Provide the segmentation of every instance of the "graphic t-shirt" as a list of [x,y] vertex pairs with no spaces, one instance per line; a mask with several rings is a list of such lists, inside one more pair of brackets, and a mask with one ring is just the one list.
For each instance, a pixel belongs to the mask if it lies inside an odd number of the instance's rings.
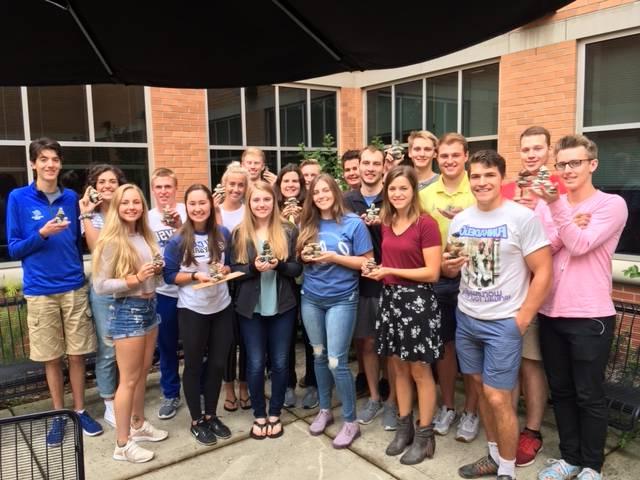
[[505,200],[500,207],[488,212],[480,210],[475,206],[470,207],[456,215],[452,221],[449,230],[449,241],[458,241],[464,244],[462,254],[468,256],[468,261],[462,269],[458,305],[461,311],[470,316],[484,320],[495,320],[514,317],[526,297],[530,281],[530,272],[525,261],[526,256],[549,244],[541,222],[533,211],[512,201]]
[[[431,216],[424,214],[419,217],[417,221],[397,236],[389,225],[382,225],[382,265],[386,267],[405,269],[425,268],[423,249],[441,245],[441,241],[437,223]],[[414,281],[388,274],[383,280],[384,284],[415,285],[419,283]]]
[[[163,214],[162,210],[158,210],[158,208],[150,209],[148,215],[149,226],[154,233],[158,244],[162,254],[168,242],[174,234],[175,229],[162,222]],[[163,282],[159,282],[156,291],[157,293],[175,298],[178,298],[178,287],[175,285],[168,285]],[[185,205],[182,203],[177,203],[176,208],[183,223],[187,217]]]
[[[343,216],[339,224],[333,220],[320,220],[318,242],[321,246],[322,251],[332,251],[344,256],[357,256],[365,254],[373,249],[369,233],[363,221],[353,213],[349,213]],[[327,263],[309,263],[304,265],[304,278],[302,288],[303,292],[308,292],[317,297],[332,297],[345,295],[357,289],[361,270],[354,270],[332,263]]]

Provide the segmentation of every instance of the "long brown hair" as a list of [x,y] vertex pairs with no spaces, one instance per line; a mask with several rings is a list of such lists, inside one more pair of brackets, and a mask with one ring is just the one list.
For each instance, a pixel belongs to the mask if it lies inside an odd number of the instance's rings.
[[[219,244],[223,241],[222,236],[215,222],[214,206],[211,192],[208,187],[202,184],[193,184],[185,191],[185,206],[188,202],[188,198],[191,193],[197,191],[204,191],[207,197],[210,205],[210,214],[206,221],[205,228],[208,239],[208,248],[210,256],[209,264],[220,261],[222,252]],[[178,232],[181,235],[180,252],[183,258],[182,265],[187,266],[197,264],[193,254],[193,250],[195,245],[195,228],[192,219],[187,215],[187,218]]]
[[418,193],[418,182],[416,173],[414,168],[404,165],[400,165],[391,169],[386,175],[383,191],[383,202],[380,215],[381,222],[386,225],[392,225],[397,217],[397,209],[391,203],[389,197],[388,189],[392,182],[399,177],[403,177],[407,179],[413,191],[413,198],[408,211],[408,217],[411,223],[416,222],[421,214],[425,213],[422,207]]
[[308,243],[317,241],[320,221],[321,218],[320,211],[315,204],[313,198],[313,193],[319,181],[323,181],[329,186],[334,198],[334,202],[331,208],[331,215],[333,220],[340,223],[346,211],[341,190],[333,177],[326,173],[321,173],[310,184],[301,214],[300,227],[300,232],[297,243],[296,249],[299,255],[304,246]]
[[247,263],[250,261],[248,251],[248,245],[252,242],[255,250],[258,251],[258,239],[256,235],[256,225],[255,218],[251,209],[251,196],[256,191],[260,191],[268,193],[272,197],[273,203],[273,209],[269,218],[268,237],[267,239],[272,249],[274,256],[281,261],[285,261],[288,256],[288,248],[287,231],[284,226],[280,216],[280,211],[276,199],[276,194],[272,185],[264,181],[259,180],[254,183],[249,185],[246,196],[247,202],[243,219],[233,232],[233,245],[235,258],[238,263]]

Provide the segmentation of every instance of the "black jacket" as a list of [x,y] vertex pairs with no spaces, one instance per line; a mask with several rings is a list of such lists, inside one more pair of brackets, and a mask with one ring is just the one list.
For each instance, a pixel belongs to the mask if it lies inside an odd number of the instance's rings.
[[[244,264],[236,263],[234,248],[231,248],[230,262],[232,271],[239,271],[245,274],[235,280],[235,286],[234,303],[236,312],[245,317],[252,317],[260,294],[261,274],[255,267],[255,259],[257,255],[253,242],[248,239],[237,239],[237,229],[233,236],[233,245],[238,241],[248,241],[248,247],[249,263]],[[277,272],[278,314],[284,313],[297,305],[295,278],[302,273],[302,264],[296,260],[296,243],[298,235],[297,228],[288,222],[283,222],[288,242],[288,258],[284,261],[279,261],[275,271]]]

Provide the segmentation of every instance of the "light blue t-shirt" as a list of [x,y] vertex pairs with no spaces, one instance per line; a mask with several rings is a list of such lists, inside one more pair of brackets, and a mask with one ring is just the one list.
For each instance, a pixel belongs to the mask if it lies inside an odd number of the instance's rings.
[[[278,314],[277,277],[277,272],[274,270],[270,270],[260,273],[260,292],[254,312],[264,316],[272,316]],[[264,243],[264,240],[260,239],[260,245],[258,251],[262,251]]]
[[[318,240],[323,251],[333,251],[344,256],[357,256],[365,254],[373,249],[369,232],[363,221],[356,215],[351,212],[342,217],[340,224],[333,220],[320,220]],[[321,297],[332,297],[345,295],[357,289],[360,275],[360,271],[351,269],[332,263],[309,263],[304,265],[304,278],[302,288],[303,293],[308,292],[314,296]]]
[[373,202],[375,201],[378,196],[378,194],[374,194],[376,195],[368,196],[363,196],[364,199],[368,207],[370,207]]

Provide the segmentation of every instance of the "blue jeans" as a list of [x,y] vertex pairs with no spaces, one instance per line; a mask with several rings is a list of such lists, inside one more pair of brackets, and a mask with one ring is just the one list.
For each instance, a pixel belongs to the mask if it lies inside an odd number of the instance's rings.
[[272,316],[263,316],[255,312],[251,318],[238,315],[239,327],[245,347],[247,364],[246,369],[247,380],[255,418],[266,418],[266,405],[264,393],[264,376],[266,355],[268,355],[271,369],[271,399],[269,405],[269,415],[279,417],[283,406],[289,371],[288,365],[289,349],[293,328],[297,313],[297,308],[293,308],[283,313]]
[[301,309],[303,321],[311,344],[314,350],[315,364],[315,371],[318,387],[320,409],[331,409],[331,392],[334,381],[342,404],[343,417],[346,422],[353,422],[356,418],[355,402],[356,398],[354,380],[348,364],[348,354],[356,322],[356,315],[359,296],[357,290],[347,294],[334,297],[324,298],[316,297],[303,291],[301,297]]
[[161,319],[157,340],[160,363],[160,383],[162,392],[165,398],[176,398],[180,396],[180,378],[178,370],[178,347],[179,333],[177,307],[177,298],[172,297],[160,294],[157,294],[157,312]]
[[97,346],[95,372],[98,389],[101,397],[110,399],[114,397],[116,388],[116,364],[114,348],[112,342],[105,343],[105,337],[109,336],[108,328],[109,316],[109,306],[113,300],[113,295],[98,295],[91,287],[89,295],[90,303],[97,336]]

